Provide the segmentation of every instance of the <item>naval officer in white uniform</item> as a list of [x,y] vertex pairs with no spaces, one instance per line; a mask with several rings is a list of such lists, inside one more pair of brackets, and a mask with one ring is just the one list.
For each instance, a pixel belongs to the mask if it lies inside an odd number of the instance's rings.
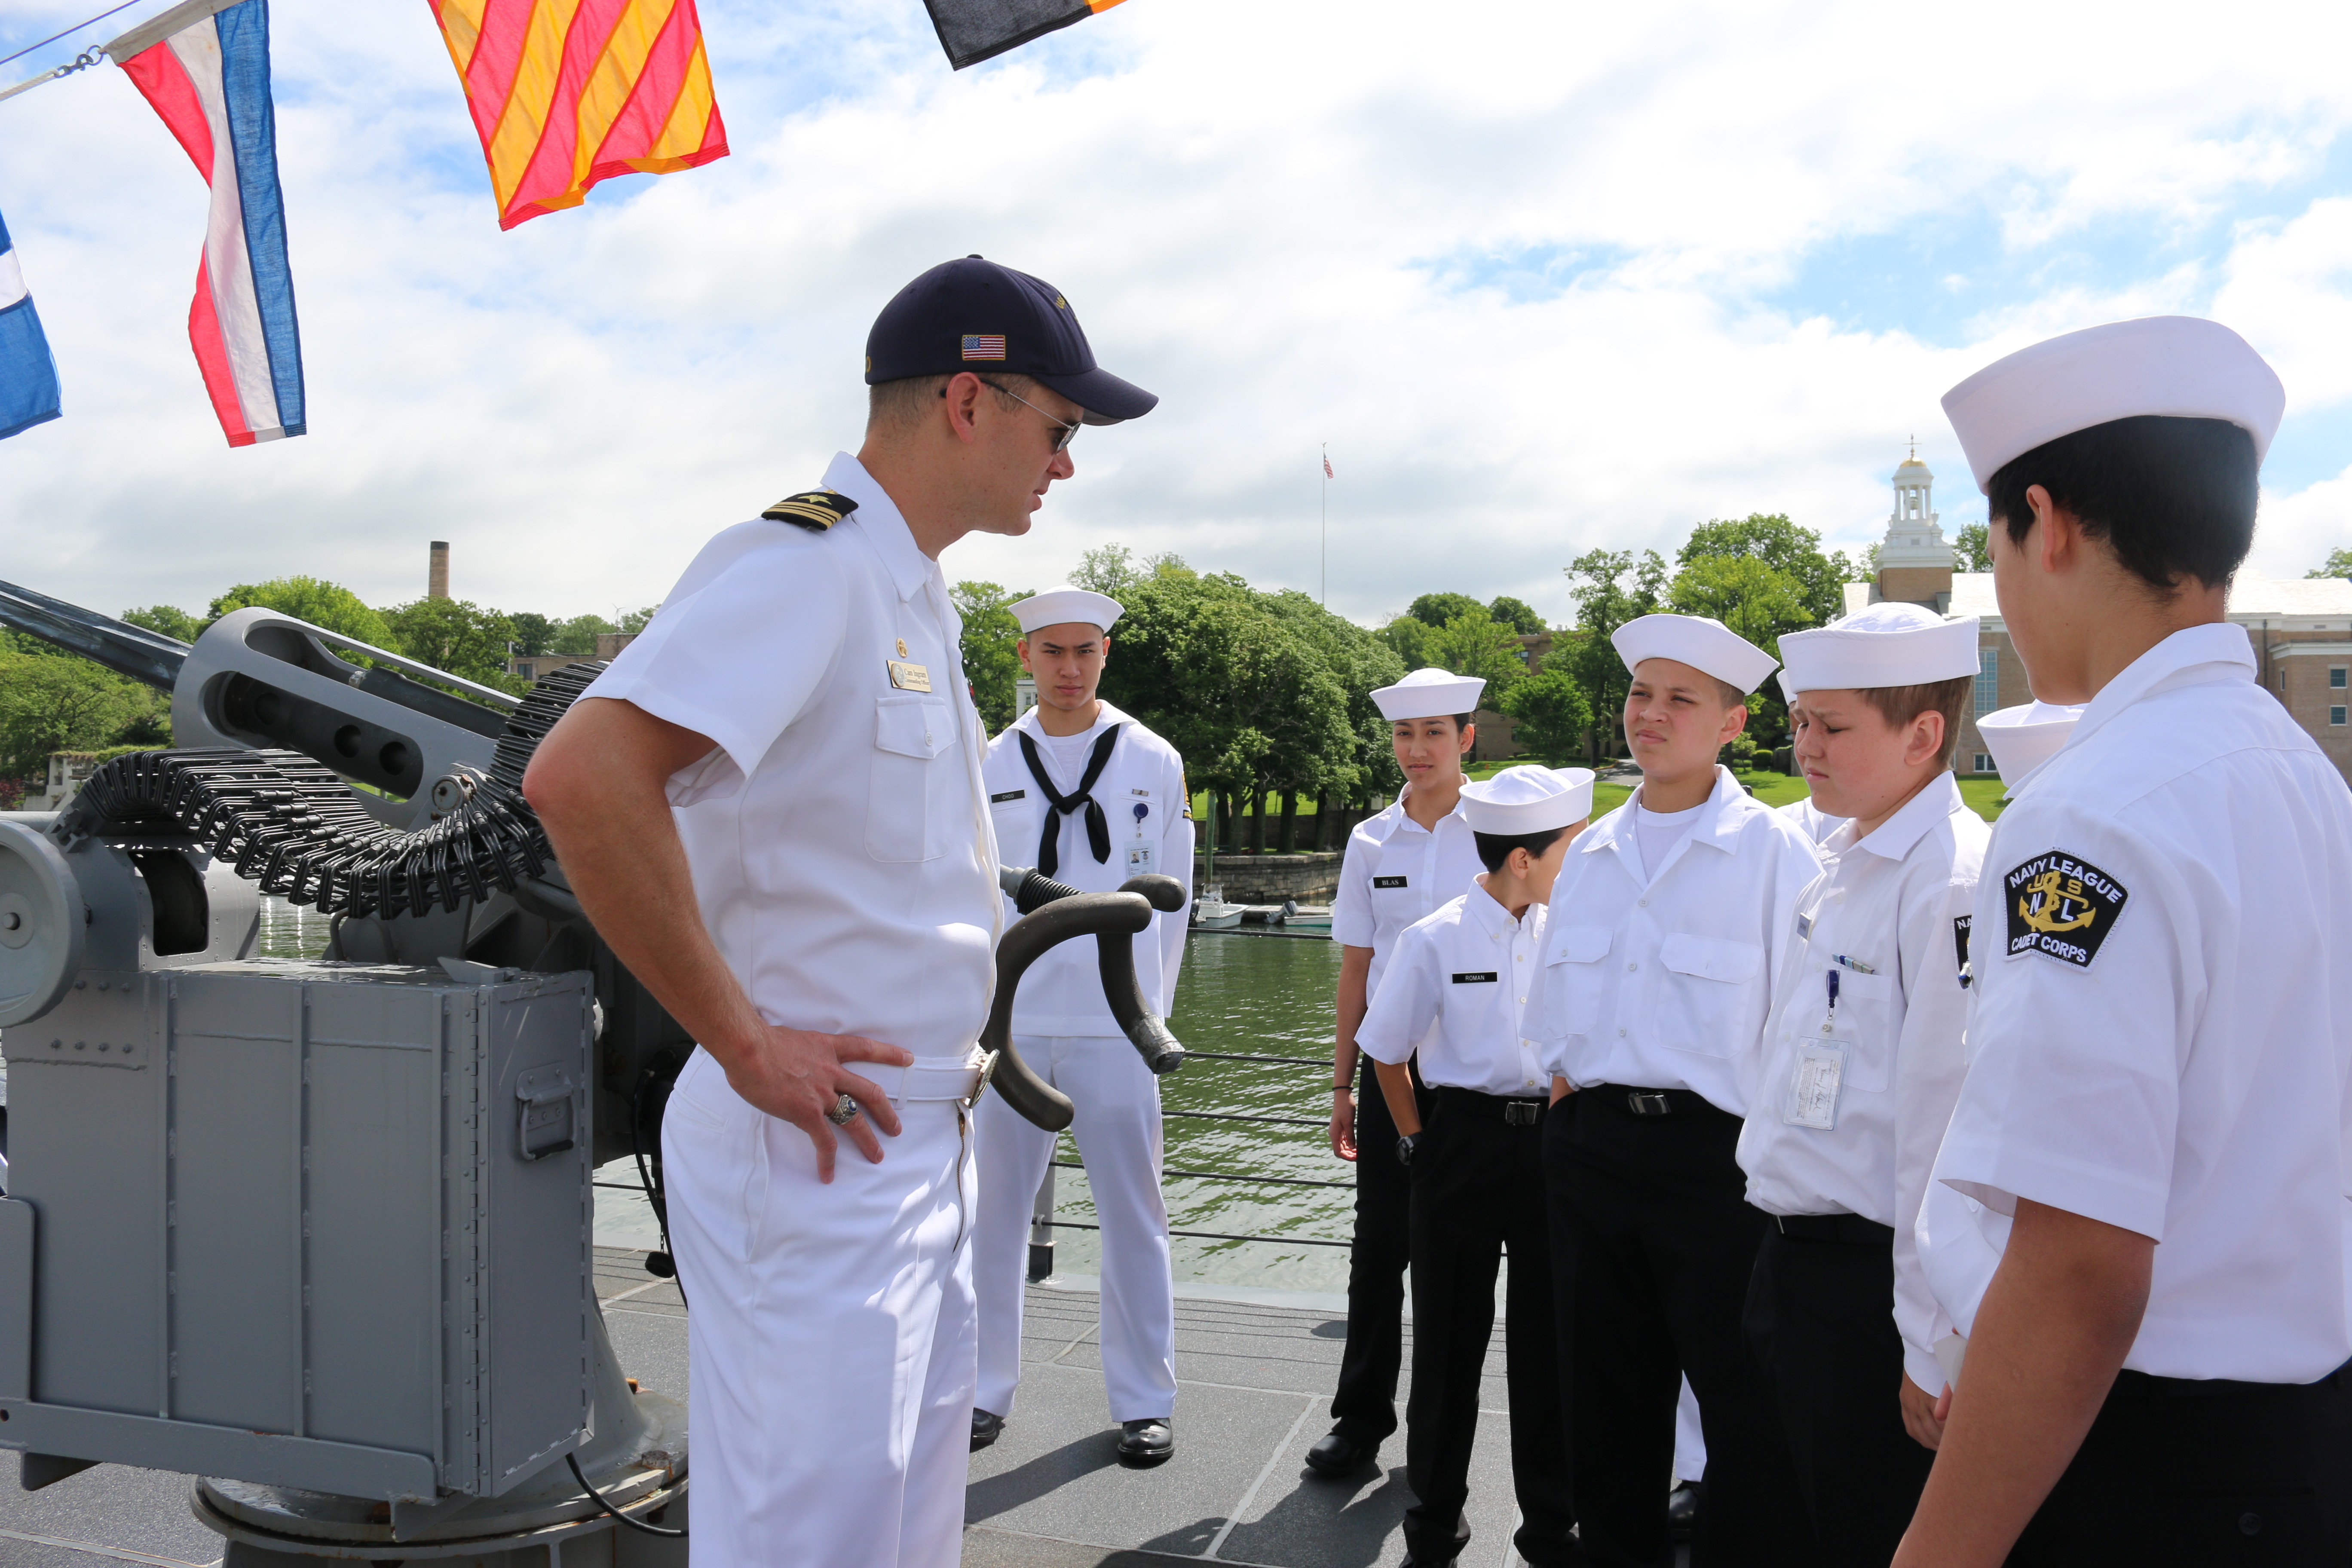
[[1334,1153],[1355,1163],[1356,1189],[1349,1257],[1348,1329],[1332,1409],[1334,1426],[1310,1447],[1305,1461],[1318,1474],[1338,1479],[1368,1466],[1398,1424],[1394,1396],[1402,1359],[1402,1317],[1409,1252],[1410,1180],[1390,1154],[1398,1135],[1369,1058],[1360,1058],[1355,1036],[1401,932],[1461,892],[1481,870],[1473,835],[1459,808],[1464,758],[1475,742],[1474,713],[1485,680],[1426,667],[1370,695],[1391,727],[1392,749],[1405,784],[1394,802],[1350,831],[1333,907],[1332,938],[1342,949],[1335,1006],[1335,1056],[1329,1140]]
[[[1039,702],[991,741],[982,770],[1001,854],[1086,892],[1113,890],[1133,875],[1159,872],[1190,883],[1192,840],[1181,758],[1161,737],[1097,696],[1120,605],[1102,594],[1062,586],[1010,605],[1024,633],[1017,651],[1035,680]],[[1074,1103],[1072,1128],[1101,1228],[1100,1353],[1120,1460],[1131,1466],[1157,1465],[1173,1454],[1174,1326],[1158,1081],[1111,1016],[1090,940],[1054,948],[1024,974],[1012,1019],[1021,1058]],[[971,1436],[974,1449],[993,1443],[1012,1412],[1020,1378],[1025,1245],[1033,1203],[1054,1152],[1055,1138],[992,1099],[978,1110],[981,1185],[973,1258],[980,1318],[979,1373]],[[1140,992],[1163,1016],[1171,1012],[1187,920],[1185,910],[1161,914],[1132,942]]]
[[[2261,458],[2284,407],[2279,379],[2244,341],[2219,323],[2174,316],[2116,323],[2055,338],[1995,363],[1943,399],[1989,505],[1993,577],[2002,616],[2038,698],[2085,708],[2063,748],[2020,783],[1992,834],[1973,919],[1969,1067],[1933,1177],[1976,1205],[1948,1237],[1930,1215],[1921,1244],[1942,1301],[1966,1342],[1932,1473],[1899,1565],[2344,1563],[2352,1547],[2352,799],[2338,771],[2257,679],[2246,629],[2225,620],[2227,586],[2252,541]],[[1944,1292],[1946,1250],[2000,1255],[1980,1293]]]
[[1003,907],[981,771],[982,732],[959,668],[960,625],[937,557],[967,531],[1024,534],[1049,484],[1074,472],[1066,448],[1079,426],[1147,413],[1154,398],[1098,369],[1064,296],[1043,280],[971,258],[927,271],[887,305],[867,340],[870,417],[860,454],[836,456],[824,480],[706,544],[643,634],[562,719],[537,752],[524,783],[582,904],[617,956],[699,1043],[669,1097],[662,1138],[670,1237],[691,1303],[692,1568],[946,1568],[960,1558],[974,1365],[970,1121]]

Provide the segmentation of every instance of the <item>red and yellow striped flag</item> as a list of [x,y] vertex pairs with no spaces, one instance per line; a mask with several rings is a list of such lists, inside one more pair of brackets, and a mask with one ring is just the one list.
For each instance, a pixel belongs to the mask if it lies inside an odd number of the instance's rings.
[[484,148],[502,228],[583,202],[590,185],[630,173],[665,174],[700,165],[728,153],[694,0],[427,0],[447,44]]

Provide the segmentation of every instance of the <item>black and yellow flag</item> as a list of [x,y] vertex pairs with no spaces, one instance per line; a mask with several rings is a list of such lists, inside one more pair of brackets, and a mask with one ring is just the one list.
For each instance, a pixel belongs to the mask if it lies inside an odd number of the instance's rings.
[[925,0],[941,44],[954,68],[960,69],[992,58],[1118,4],[1120,0]]

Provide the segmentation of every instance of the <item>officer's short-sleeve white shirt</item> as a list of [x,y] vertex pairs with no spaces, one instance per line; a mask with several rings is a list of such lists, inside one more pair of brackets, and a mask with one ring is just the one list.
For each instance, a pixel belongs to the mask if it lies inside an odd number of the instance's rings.
[[1455,1087],[1499,1096],[1535,1097],[1549,1089],[1534,1043],[1524,1037],[1523,1018],[1538,976],[1545,908],[1536,903],[1517,919],[1481,885],[1474,887],[1402,932],[1356,1037],[1360,1048],[1378,1061],[1398,1066],[1417,1054],[1421,1077],[1429,1087]]
[[939,565],[921,552],[889,496],[845,453],[828,468],[823,485],[858,502],[856,511],[823,534],[781,521],[751,521],[724,531],[704,546],[643,633],[583,695],[618,700],[712,739],[716,749],[672,776],[667,790],[706,927],[755,1006],[771,1024],[874,1037],[932,1060],[966,1057],[989,1008],[1001,907],[995,848],[981,787],[981,729],[961,671],[959,623]]
[[1715,786],[1692,828],[1646,877],[1634,841],[1637,795],[1586,829],[1570,847],[1549,903],[1540,1007],[1531,1011],[1528,1032],[1544,1045],[1545,1068],[1581,1089],[1601,1083],[1693,1090],[1732,1115],[1747,1115],[1748,1083],[1797,897],[1822,868],[1815,847],[1794,823],[1748,796],[1729,770],[1718,767]]
[[2257,685],[2246,631],[2219,623],[2179,630],[2136,660],[2097,693],[2065,749],[2029,777],[1995,826],[1974,911],[1969,1067],[1933,1176],[1966,1201],[1927,1205],[1920,1237],[1931,1283],[1964,1333],[2021,1197],[2155,1238],[2151,1296],[2126,1367],[2160,1376],[2305,1384],[2352,1357],[2352,798],[2341,775],[2274,698]]
[[1370,948],[1371,955],[1365,995],[1376,995],[1391,952],[1402,931],[1464,891],[1482,871],[1472,832],[1459,805],[1427,830],[1406,815],[1404,795],[1352,829],[1344,855],[1339,889],[1333,903],[1332,938],[1342,945]]
[[[1122,728],[1091,794],[1106,813],[1109,853],[1107,861],[1095,861],[1081,809],[1052,817],[1057,858],[1055,879],[1087,892],[1115,890],[1133,874],[1171,875],[1190,887],[1192,847],[1181,759],[1167,741],[1107,701],[1081,740],[1087,751],[1109,726]],[[1022,977],[1013,1016],[1015,1034],[1050,1037],[1120,1036],[1102,990],[1094,941],[1063,942],[1036,960]],[[1039,709],[1031,709],[989,742],[982,770],[999,851],[1013,865],[1034,865],[1049,814],[1045,798],[1025,761],[1019,736],[1030,734],[1050,775],[1056,765],[1038,721]],[[1132,946],[1140,993],[1164,1013],[1171,1007],[1173,973],[1187,916],[1182,909],[1156,914],[1153,931],[1134,937]],[[1055,789],[1066,796],[1076,790],[1081,777],[1055,778]],[[1008,900],[1004,914],[1009,925],[1019,918]]]
[[[1858,842],[1843,818],[1823,845],[1828,866],[1800,897],[1764,1041],[1755,1091],[1737,1149],[1751,1205],[1775,1215],[1854,1214],[1895,1230],[1894,1314],[1912,1381],[1932,1392],[1942,1385],[1933,1344],[1950,1331],[1917,1261],[1914,1225],[1962,1076],[1967,996],[1961,979],[1972,903],[1990,829],[1944,773]],[[1840,986],[1832,1007],[1826,983],[1833,971]]]

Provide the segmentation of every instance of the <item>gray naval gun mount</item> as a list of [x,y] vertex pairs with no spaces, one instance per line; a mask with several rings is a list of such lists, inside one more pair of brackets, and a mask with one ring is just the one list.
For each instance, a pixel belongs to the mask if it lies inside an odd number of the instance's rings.
[[[189,645],[2,583],[0,621],[171,693],[175,747],[110,761],[63,813],[0,815],[0,1048],[8,1068],[0,1224],[0,1447],[22,1449],[22,1485],[33,1490],[105,1461],[192,1474],[196,1517],[226,1538],[225,1568],[417,1561],[499,1568],[684,1568],[688,1464],[685,1405],[623,1375],[592,1289],[593,1168],[633,1160],[660,1220],[659,1118],[693,1042],[594,934],[520,790],[531,751],[603,665],[566,667],[517,699],[261,607],[231,613]],[[1072,1109],[1011,1049],[1010,1009],[1022,971],[1057,942],[1092,933],[1112,1010],[1155,1073],[1175,1071],[1183,1051],[1137,992],[1129,940],[1185,895],[1165,876],[1087,895],[1017,868],[1003,878],[1024,919],[999,944],[997,999],[980,1042],[995,1052],[993,1087],[1024,1117],[1058,1131]],[[328,951],[311,962],[256,957],[261,893],[330,915]]]

